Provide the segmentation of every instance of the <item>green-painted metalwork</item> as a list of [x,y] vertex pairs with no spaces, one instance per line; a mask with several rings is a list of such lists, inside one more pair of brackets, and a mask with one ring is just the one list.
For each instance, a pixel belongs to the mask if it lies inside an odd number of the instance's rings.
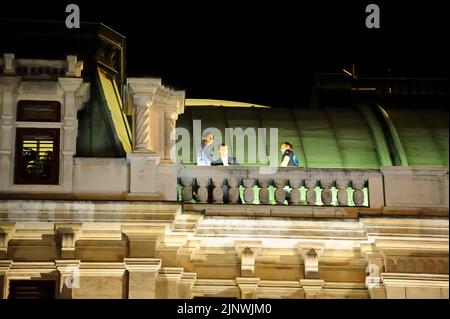
[[363,104],[361,103],[357,105],[358,108],[365,117],[368,123],[370,128],[376,144],[377,152],[381,166],[392,166],[393,163],[389,154],[389,148],[384,134],[379,122],[374,114],[372,108],[367,104]]
[[391,139],[394,149],[394,154],[395,158],[394,161],[396,166],[408,166],[408,161],[399,136],[397,132],[396,128],[385,109],[379,105],[377,105],[377,107],[385,121],[386,124],[389,130]]

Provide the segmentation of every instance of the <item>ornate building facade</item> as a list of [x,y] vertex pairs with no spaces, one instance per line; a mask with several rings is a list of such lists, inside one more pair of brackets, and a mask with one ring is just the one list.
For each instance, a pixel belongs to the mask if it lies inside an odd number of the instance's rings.
[[[441,81],[354,79],[335,80],[330,74],[318,79],[312,105],[295,109],[262,107],[233,102],[197,101],[185,99],[185,92],[168,88],[157,78],[127,78],[125,72],[125,38],[101,24],[93,34],[98,44],[95,51],[55,60],[24,58],[12,52],[3,52],[0,62],[0,298],[200,298],[204,297],[257,298],[448,298],[448,106],[442,107],[439,98],[449,96]],[[239,166],[207,167],[195,166],[196,138],[196,120],[201,122],[199,137],[205,129],[215,128],[235,154],[243,154]],[[278,142],[291,140],[303,167],[270,169],[269,155],[272,139]],[[194,136],[179,153],[176,147],[181,141],[174,133],[175,127]],[[264,156],[252,158],[249,150],[253,142]],[[276,137],[259,129],[277,128]],[[418,99],[424,105],[405,108]],[[229,128],[235,130],[228,141],[226,132]]]

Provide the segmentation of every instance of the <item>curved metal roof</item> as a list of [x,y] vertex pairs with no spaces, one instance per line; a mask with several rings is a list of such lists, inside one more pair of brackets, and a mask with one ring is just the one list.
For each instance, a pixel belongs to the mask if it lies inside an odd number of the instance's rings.
[[[179,116],[176,127],[182,127],[193,133],[193,120],[201,120],[201,131],[210,128],[215,128],[225,137],[227,128],[247,130],[253,128],[256,133],[256,143],[261,143],[261,147],[268,147],[270,141],[258,132],[258,128],[278,128],[278,144],[287,140],[294,145],[294,150],[304,167],[325,168],[376,168],[393,165],[417,165],[448,166],[448,110],[440,108],[414,109],[383,107],[388,118],[383,118],[376,106],[370,106],[368,110],[358,106],[332,107],[279,108],[257,107],[244,103],[239,107],[232,107],[234,102],[212,105],[205,102],[188,103],[184,113]],[[249,147],[248,141],[243,145],[234,140],[224,140],[220,141],[232,145],[232,154],[238,154],[241,150],[246,154],[244,159],[240,161],[240,165],[262,165],[248,155]],[[183,163],[195,163],[195,155],[192,149],[192,140],[189,160],[183,159]],[[405,161],[397,160],[404,155]],[[279,160],[282,154],[277,154]],[[269,131],[265,130],[268,138]]]

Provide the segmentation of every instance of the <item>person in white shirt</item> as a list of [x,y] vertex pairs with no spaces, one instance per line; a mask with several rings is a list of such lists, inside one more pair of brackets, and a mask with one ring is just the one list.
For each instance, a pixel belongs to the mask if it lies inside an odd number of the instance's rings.
[[198,152],[197,157],[197,165],[200,166],[211,166],[214,161],[213,155],[212,148],[211,149],[214,139],[214,135],[210,132],[205,132],[202,137],[201,147]]

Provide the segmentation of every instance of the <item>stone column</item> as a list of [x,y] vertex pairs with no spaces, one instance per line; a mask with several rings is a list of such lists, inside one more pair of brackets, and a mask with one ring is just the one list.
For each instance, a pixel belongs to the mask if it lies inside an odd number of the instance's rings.
[[83,78],[59,78],[58,81],[60,86],[64,91],[64,103],[61,116],[63,123],[63,127],[60,133],[61,135],[60,140],[61,156],[62,170],[60,176],[60,183],[63,187],[63,190],[68,193],[72,193],[73,180],[73,156],[76,151],[77,125],[77,111],[79,106],[76,102],[76,93],[80,88],[83,82]]
[[182,102],[171,97],[179,95],[161,85],[161,79],[145,78],[128,78],[129,93],[133,96],[133,153],[127,154],[130,164],[130,193],[128,197],[134,199],[141,198],[171,200],[176,200],[177,177],[176,175],[178,167],[170,162],[170,150],[173,143],[170,138],[171,133],[175,127],[175,122],[180,111],[177,107],[184,104],[184,91],[182,95]]
[[145,152],[154,153],[154,145],[151,139],[151,112],[150,108],[152,104],[151,96],[147,95],[135,95],[134,100],[133,125],[134,131],[133,152]]
[[161,267],[161,259],[151,258],[125,258],[124,260],[126,269],[129,273],[128,296],[129,299],[156,299],[156,281],[157,275]]
[[79,273],[80,260],[56,260],[55,263],[58,270],[60,274],[59,287],[59,299],[74,299],[74,289],[80,288],[80,271]]
[[[175,137],[176,121],[178,118],[178,114],[175,109],[171,110],[164,110],[164,160],[166,161],[175,162],[177,157],[171,158],[171,151],[175,144]],[[175,157],[177,155],[174,153]]]
[[14,163],[14,160],[12,156],[12,151],[14,147],[14,138],[15,134],[13,130],[14,128],[13,124],[15,120],[14,117],[15,112],[14,110],[16,103],[16,89],[20,82],[20,78],[11,76],[12,77],[4,77],[0,78],[0,89],[2,101],[0,103],[2,105],[2,109],[0,109],[0,164],[0,183],[0,191],[8,191],[13,179],[12,175],[14,171],[13,167]]

